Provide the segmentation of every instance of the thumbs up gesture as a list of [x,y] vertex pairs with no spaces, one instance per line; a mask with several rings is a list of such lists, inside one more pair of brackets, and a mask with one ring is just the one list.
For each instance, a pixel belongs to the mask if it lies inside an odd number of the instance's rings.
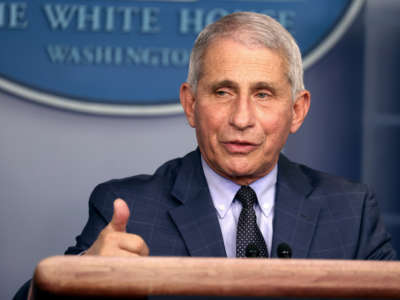
[[138,235],[126,233],[126,228],[128,220],[129,220],[130,212],[128,207],[124,200],[120,199],[116,199],[114,202],[114,210],[112,220],[100,233],[97,239],[89,249],[87,250],[86,255],[115,256],[149,256],[149,249],[144,240]]

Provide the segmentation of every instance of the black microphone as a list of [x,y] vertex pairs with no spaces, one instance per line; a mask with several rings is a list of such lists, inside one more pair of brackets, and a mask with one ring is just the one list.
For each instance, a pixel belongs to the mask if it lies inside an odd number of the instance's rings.
[[249,243],[251,244],[248,244],[245,250],[245,256],[250,258],[259,257],[260,257],[260,251],[257,246],[253,243]]
[[277,248],[277,252],[278,258],[291,258],[292,256],[292,250],[290,246],[286,243],[280,243]]

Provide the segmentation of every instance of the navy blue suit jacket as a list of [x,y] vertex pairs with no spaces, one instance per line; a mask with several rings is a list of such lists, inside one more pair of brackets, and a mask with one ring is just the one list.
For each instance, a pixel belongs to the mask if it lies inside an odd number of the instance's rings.
[[[89,219],[82,233],[77,238],[76,246],[69,248],[65,254],[75,254],[84,251],[94,242],[100,232],[111,220],[113,213],[113,201],[119,197],[126,201],[131,211],[131,216],[127,226],[127,231],[141,236],[149,246],[150,254],[156,256],[200,256],[225,257],[226,253],[216,211],[213,205],[201,164],[199,149],[181,158],[167,162],[156,171],[154,175],[141,175],[118,180],[114,180],[98,185],[93,192],[89,201]],[[395,253],[390,243],[390,237],[384,227],[374,195],[365,185],[354,183],[316,171],[288,160],[285,156],[281,155],[278,164],[278,175],[273,230],[271,257],[277,257],[277,246],[284,241],[291,246],[294,258],[370,259],[395,259]]]
[[[67,249],[66,254],[77,254],[89,248],[100,232],[111,220],[113,213],[113,201],[117,198],[125,199],[130,209],[131,215],[126,231],[142,236],[150,248],[150,255],[159,256],[198,256],[225,257],[226,253],[216,211],[213,205],[201,164],[199,149],[180,159],[169,161],[159,168],[154,175],[141,175],[118,180],[114,180],[98,185],[93,192],[89,201],[89,219],[81,234],[77,238],[76,245]],[[365,185],[354,183],[313,170],[305,166],[293,163],[281,154],[278,164],[278,175],[274,213],[273,238],[271,256],[277,258],[277,247],[282,241],[290,245],[294,258],[359,259],[392,260],[397,256],[390,243],[390,237],[384,227],[374,195]],[[29,287],[29,281],[19,290],[14,299],[26,299]]]

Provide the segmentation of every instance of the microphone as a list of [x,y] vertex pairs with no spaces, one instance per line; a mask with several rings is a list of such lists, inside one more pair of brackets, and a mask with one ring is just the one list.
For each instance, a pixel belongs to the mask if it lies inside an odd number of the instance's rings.
[[292,256],[292,250],[290,246],[286,243],[280,243],[277,248],[277,252],[278,258],[291,258]]
[[258,248],[254,243],[249,243],[251,244],[248,244],[245,250],[245,256],[249,258],[259,257],[260,256],[260,252]]

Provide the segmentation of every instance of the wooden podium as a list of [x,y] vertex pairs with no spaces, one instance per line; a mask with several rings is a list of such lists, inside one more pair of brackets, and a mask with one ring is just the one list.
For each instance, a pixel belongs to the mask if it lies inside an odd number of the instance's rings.
[[362,261],[324,260],[268,259],[191,258],[173,257],[140,257],[136,258],[59,256],[48,258],[40,262],[35,271],[33,282],[33,295],[35,300],[52,299],[119,299],[142,298],[150,295],[205,296],[291,297],[308,298],[314,297],[327,298],[380,298],[400,299],[400,262]]

